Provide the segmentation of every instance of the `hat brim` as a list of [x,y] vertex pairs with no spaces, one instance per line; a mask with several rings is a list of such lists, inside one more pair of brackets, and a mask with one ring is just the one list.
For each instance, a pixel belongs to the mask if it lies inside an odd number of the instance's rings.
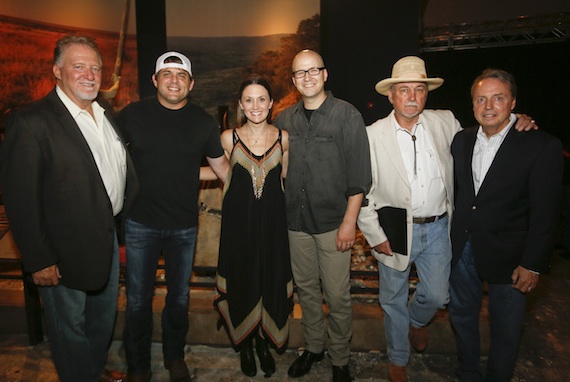
[[376,84],[375,89],[379,94],[387,96],[390,89],[393,84],[408,82],[422,82],[428,84],[428,91],[434,90],[438,88],[443,84],[444,80],[441,78],[426,78],[410,77],[406,78],[402,77],[403,78],[388,78],[380,81]]

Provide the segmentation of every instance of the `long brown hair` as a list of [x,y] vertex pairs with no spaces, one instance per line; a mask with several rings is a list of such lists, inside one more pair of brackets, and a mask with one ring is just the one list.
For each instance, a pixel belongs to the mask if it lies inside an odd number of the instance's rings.
[[[268,92],[269,97],[270,101],[273,100],[272,92],[271,88],[269,84],[265,79],[258,75],[252,75],[251,77],[243,81],[240,86],[238,96],[238,101],[241,100],[242,95],[245,88],[250,85],[255,84],[263,86]],[[237,117],[238,125],[241,126],[246,123],[247,119],[245,115],[238,105],[237,112]],[[270,109],[268,114],[267,121],[271,125],[271,121],[272,109]]]

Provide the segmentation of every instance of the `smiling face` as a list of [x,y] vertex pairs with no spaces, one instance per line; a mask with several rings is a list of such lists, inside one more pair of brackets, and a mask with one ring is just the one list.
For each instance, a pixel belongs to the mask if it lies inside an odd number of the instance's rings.
[[101,63],[97,52],[90,46],[83,44],[70,44],[65,50],[58,61],[53,65],[53,72],[56,78],[56,82],[63,92],[76,104],[82,108],[87,108],[97,96],[101,85]]
[[243,111],[246,118],[250,123],[259,124],[267,120],[270,110],[273,105],[273,101],[270,97],[268,90],[263,86],[259,84],[250,84],[243,89],[239,102],[239,106]]
[[495,134],[499,132],[508,125],[510,114],[516,104],[516,99],[513,95],[511,89],[507,83],[497,78],[485,78],[478,82],[473,88],[472,96],[474,116],[488,136]]
[[[310,103],[314,104],[318,107],[323,102],[326,97],[324,87],[324,85],[328,77],[328,73],[326,69],[321,69],[317,75],[312,76],[307,72],[304,76],[299,78],[292,76],[292,81],[295,86],[304,99],[306,105]],[[295,56],[292,65],[292,71],[294,72],[302,70],[306,71],[312,68],[324,68],[324,63],[322,57],[314,51],[302,51]]]
[[182,69],[176,68],[165,68],[156,73],[152,78],[154,84],[157,89],[157,97],[160,104],[169,109],[176,110],[182,108],[187,102],[187,96],[192,89],[194,84],[194,80],[189,73]]

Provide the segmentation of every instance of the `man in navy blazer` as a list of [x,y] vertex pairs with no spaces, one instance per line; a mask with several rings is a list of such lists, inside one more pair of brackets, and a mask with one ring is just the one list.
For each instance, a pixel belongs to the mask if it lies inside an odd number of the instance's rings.
[[96,101],[101,82],[101,58],[95,42],[87,37],[65,36],[55,46],[53,72],[58,86],[43,98],[10,117],[0,155],[2,196],[15,240],[20,252],[24,270],[30,274],[34,283],[38,285],[44,308],[52,356],[59,378],[63,381],[104,381],[121,380],[121,375],[105,370],[108,347],[112,335],[117,306],[119,265],[116,226],[117,216],[129,206],[137,189],[137,182],[128,154],[116,129],[111,113]]
[[[544,131],[517,132],[512,126],[517,119],[512,112],[516,104],[516,84],[513,75],[501,70],[488,69],[474,81],[471,91],[474,115],[480,125],[458,133],[452,144],[456,188],[455,195],[455,208],[451,231],[453,258],[450,285],[449,317],[456,332],[457,349],[460,365],[456,375],[463,381],[510,381],[515,365],[518,345],[524,319],[526,294],[536,288],[540,273],[547,270],[559,213],[563,161],[560,141]],[[486,374],[479,367],[480,345],[478,320],[485,281],[488,285],[491,343]]]

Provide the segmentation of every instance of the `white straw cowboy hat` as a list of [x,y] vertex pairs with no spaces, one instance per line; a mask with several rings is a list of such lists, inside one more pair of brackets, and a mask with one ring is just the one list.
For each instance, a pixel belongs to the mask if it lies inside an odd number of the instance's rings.
[[407,82],[422,82],[428,84],[428,91],[434,90],[441,86],[444,81],[442,78],[428,78],[426,72],[425,63],[421,58],[414,56],[409,56],[399,59],[393,66],[391,78],[387,78],[378,82],[375,87],[375,90],[379,93],[387,96],[390,89],[393,84]]

